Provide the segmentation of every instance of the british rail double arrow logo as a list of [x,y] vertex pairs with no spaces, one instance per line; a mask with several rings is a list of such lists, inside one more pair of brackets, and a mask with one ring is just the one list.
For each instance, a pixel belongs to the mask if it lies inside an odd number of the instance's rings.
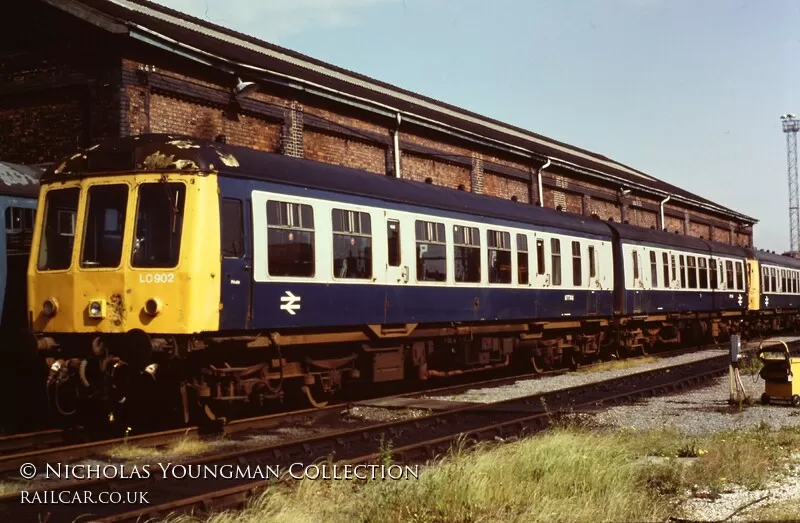
[[291,315],[296,315],[296,311],[300,310],[301,306],[300,304],[301,298],[300,296],[296,296],[288,290],[285,292],[285,296],[281,296],[280,300],[282,303],[279,309],[287,311]]

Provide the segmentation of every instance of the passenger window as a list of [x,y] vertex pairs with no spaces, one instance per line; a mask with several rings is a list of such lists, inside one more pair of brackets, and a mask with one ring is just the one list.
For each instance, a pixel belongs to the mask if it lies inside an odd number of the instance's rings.
[[680,280],[681,288],[687,288],[686,281],[686,270],[685,259],[684,255],[679,255],[680,275]]
[[637,252],[634,250],[633,252],[632,250],[633,266],[633,277],[635,281],[639,279],[639,269]]
[[33,226],[35,219],[35,210],[27,208],[13,207],[7,207],[5,212],[6,234],[6,249],[7,255],[29,255],[33,231]]
[[314,214],[311,205],[276,201],[267,201],[268,250],[268,271],[270,276],[295,277],[304,277],[309,278],[315,276],[315,241]]
[[480,249],[480,236],[478,228],[461,226],[456,225],[453,230],[454,240],[455,282],[481,282]]
[[671,270],[672,276],[671,281],[677,281],[676,263],[676,259],[675,254],[671,255]]
[[238,199],[230,199],[226,198],[221,201],[221,244],[222,256],[226,258],[241,258],[244,254],[244,234],[243,211],[242,201]]
[[416,238],[416,253],[417,263],[416,272],[418,281],[446,281],[446,244],[444,224],[417,220],[415,224]]
[[529,284],[529,264],[527,238],[525,234],[516,234],[517,248],[518,279],[518,284],[525,285]]
[[728,290],[734,290],[734,278],[733,263],[729,259],[726,263],[726,285]]
[[372,279],[371,218],[369,213],[349,210],[333,209],[332,214],[333,238],[333,263],[334,277],[350,279]]
[[543,239],[536,239],[537,259],[537,273],[541,275],[545,273],[545,248]]
[[737,284],[737,290],[744,290],[744,277],[743,266],[742,262],[736,262],[737,272],[737,276],[736,280]]
[[43,271],[48,270],[64,270],[70,268],[74,242],[75,224],[80,192],[79,188],[69,188],[48,191],[45,198],[45,209],[38,261],[38,269]]
[[82,253],[80,264],[82,268],[116,268],[121,264],[122,246],[129,189],[127,185],[121,184],[91,186],[88,190]]
[[572,241],[572,262],[573,284],[575,286],[582,286],[582,279],[581,254],[580,243],[576,241]]
[[658,275],[657,256],[655,251],[650,251],[649,258],[650,256],[651,274],[651,284],[653,289],[658,288]]
[[512,271],[511,258],[510,233],[499,231],[487,230],[488,246],[488,253],[489,283],[507,284],[511,282]]
[[669,288],[670,284],[669,267],[669,256],[665,251],[662,255],[663,284],[663,288]]
[[551,252],[552,274],[552,285],[557,286],[561,286],[561,264],[560,241],[559,239],[551,238]]
[[389,266],[396,267],[401,265],[400,223],[396,220],[387,220],[387,238],[388,260]]
[[777,286],[776,272],[776,268],[770,268],[770,284],[771,292],[778,292],[779,290]]
[[704,258],[698,258],[699,287],[699,288],[704,289],[708,289],[708,281],[707,260]]
[[710,281],[710,289],[714,290],[718,289],[718,280],[717,261],[713,259],[709,261]]
[[687,256],[687,272],[688,288],[694,289],[697,288],[697,278],[696,261],[696,257],[692,256]]
[[589,264],[590,278],[597,278],[596,261],[595,247],[591,245],[588,247],[589,259]]

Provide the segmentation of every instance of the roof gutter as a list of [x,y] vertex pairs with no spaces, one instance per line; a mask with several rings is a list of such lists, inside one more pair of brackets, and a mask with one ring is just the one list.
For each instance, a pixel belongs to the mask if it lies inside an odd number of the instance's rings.
[[[478,143],[485,146],[502,149],[510,153],[530,159],[549,162],[551,158],[522,147],[488,137],[375,101],[291,76],[246,64],[239,63],[182,43],[134,23],[128,23],[131,28],[130,36],[135,39],[203,64],[236,75],[241,68],[275,77],[260,80],[307,92],[314,95],[330,99],[393,119],[400,115],[409,123]],[[552,164],[577,172],[606,181],[612,180],[629,186],[636,187],[643,192],[662,197],[669,194],[639,183],[593,169],[582,167],[565,160],[554,158]],[[728,216],[749,224],[755,224],[759,221],[737,212],[676,195],[675,200],[700,209]]]

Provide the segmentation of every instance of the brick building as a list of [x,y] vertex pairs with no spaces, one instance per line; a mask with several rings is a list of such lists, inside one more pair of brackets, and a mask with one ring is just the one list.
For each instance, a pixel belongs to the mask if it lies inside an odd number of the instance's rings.
[[[367,170],[380,175],[399,176],[586,215],[655,228],[660,226],[663,201],[663,227],[670,231],[751,247],[755,220],[610,159],[351,72],[143,0],[29,0],[6,12],[5,36],[0,55],[0,159],[21,163],[47,163],[107,138],[147,132],[167,132],[222,139],[230,143]],[[233,95],[238,78],[258,83],[258,92],[242,97]]]

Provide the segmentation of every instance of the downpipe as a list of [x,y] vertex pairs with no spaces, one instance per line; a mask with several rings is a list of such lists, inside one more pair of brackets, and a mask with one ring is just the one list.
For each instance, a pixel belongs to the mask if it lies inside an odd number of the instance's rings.
[[401,177],[400,168],[400,158],[399,135],[399,131],[402,120],[401,112],[396,114],[397,126],[395,130],[393,138],[394,154],[394,175],[397,179]]
[[660,214],[661,226],[661,230],[666,230],[665,220],[664,213],[664,205],[671,199],[671,195],[667,195],[665,199],[660,202]]
[[543,166],[538,169],[537,179],[538,187],[538,192],[539,206],[544,206],[543,189],[543,182],[542,175],[544,170],[548,168],[551,164],[551,160],[549,157],[546,162]]

